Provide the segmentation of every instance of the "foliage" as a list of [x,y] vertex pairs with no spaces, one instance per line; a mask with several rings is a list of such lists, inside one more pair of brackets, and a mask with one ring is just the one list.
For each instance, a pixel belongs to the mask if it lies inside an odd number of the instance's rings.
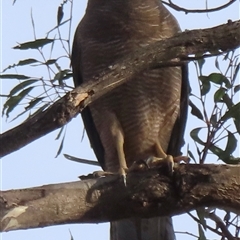
[[[71,41],[70,37],[72,16],[72,1],[64,1],[59,7],[57,13],[57,24],[54,28],[50,29],[45,37],[41,38],[36,38],[36,31],[33,16],[31,16],[34,35],[34,40],[21,43],[13,47],[13,49],[20,50],[28,50],[29,54],[33,51],[37,51],[39,58],[37,59],[29,57],[28,59],[24,59],[5,68],[0,77],[2,79],[15,79],[19,80],[19,84],[12,89],[8,94],[1,96],[7,98],[3,107],[2,114],[9,118],[11,112],[17,108],[24,106],[24,108],[13,120],[28,112],[31,114],[37,111],[42,111],[47,107],[72,88],[71,84],[72,73],[70,67],[70,57]],[[16,73],[6,74],[5,72],[21,67],[34,68],[45,67],[40,71],[46,73],[46,76],[28,76]],[[62,21],[64,16],[63,9],[65,5],[70,5],[70,11],[66,20]],[[61,30],[68,23],[68,33],[66,37],[63,37]],[[53,57],[55,49],[57,49],[57,56]],[[61,45],[62,49],[62,52],[59,51]]]
[[[211,152],[224,162],[230,164],[237,164],[240,162],[240,158],[232,156],[237,147],[237,140],[240,134],[240,119],[239,84],[237,80],[239,77],[239,56],[233,51],[222,54],[215,58],[215,65],[218,71],[207,75],[203,75],[204,60],[200,60],[195,63],[198,76],[198,92],[192,92],[190,100],[191,114],[196,117],[201,121],[201,126],[193,129],[190,133],[191,138],[194,140],[198,155],[198,162],[203,163],[205,162],[207,154]],[[189,153],[191,157],[195,156],[190,150]],[[226,66],[227,66],[226,70],[221,70]],[[219,147],[225,145],[225,148]]]

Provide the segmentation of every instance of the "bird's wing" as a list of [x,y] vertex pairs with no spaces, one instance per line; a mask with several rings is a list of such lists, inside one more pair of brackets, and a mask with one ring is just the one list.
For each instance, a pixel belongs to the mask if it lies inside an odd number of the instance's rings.
[[[97,130],[93,120],[93,118],[89,107],[86,107],[81,113],[84,124],[91,146],[93,149],[99,163],[103,169],[104,170],[105,169],[104,164],[104,149]],[[80,36],[77,35],[79,31],[76,31],[76,34],[73,42],[71,62],[73,71],[73,78],[75,86],[76,87],[82,84],[83,82],[81,66],[81,41]]]
[[179,113],[173,128],[168,146],[167,154],[169,154],[175,156],[179,156],[183,153],[181,153],[181,148],[184,144],[184,133],[187,119],[188,109],[189,88],[188,73],[188,67],[185,63],[182,67],[182,84],[181,89],[180,108]]

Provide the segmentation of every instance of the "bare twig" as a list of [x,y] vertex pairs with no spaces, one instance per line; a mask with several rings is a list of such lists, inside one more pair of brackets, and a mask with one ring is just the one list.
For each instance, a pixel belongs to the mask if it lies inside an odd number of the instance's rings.
[[186,14],[189,13],[206,13],[218,11],[228,7],[235,2],[237,1],[235,0],[229,0],[229,2],[227,2],[227,3],[217,7],[208,9],[189,9],[181,7],[180,6],[175,4],[170,0],[168,1],[170,2],[163,1],[161,2],[168,6],[172,8],[177,11],[182,11],[186,13]]

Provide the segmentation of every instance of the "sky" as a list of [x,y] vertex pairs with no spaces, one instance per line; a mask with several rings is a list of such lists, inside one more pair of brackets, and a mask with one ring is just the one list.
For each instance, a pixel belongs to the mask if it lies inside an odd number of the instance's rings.
[[[57,158],[55,157],[61,142],[55,140],[59,130],[57,130],[28,145],[16,152],[12,153],[1,159],[1,164],[0,183],[3,190],[15,189],[39,186],[47,184],[76,181],[79,175],[84,175],[99,169],[97,167],[80,164],[66,160],[62,154]],[[56,14],[57,8],[62,2],[58,0],[43,1],[17,0],[15,5],[12,5],[12,1],[1,1],[1,43],[0,50],[1,54],[0,63],[1,71],[8,66],[22,59],[29,58],[29,52],[25,51],[13,50],[12,47],[22,42],[33,40],[33,34],[31,22],[31,10],[34,18],[37,37],[45,37],[46,32],[52,27],[56,26]],[[5,240],[21,239],[28,240],[32,239],[36,240],[45,239],[49,240],[54,239],[63,240],[70,239],[70,231],[74,239],[89,240],[98,238],[101,239],[108,239],[109,233],[109,223],[102,224],[77,224],[48,227],[40,229],[22,230],[2,233],[0,239]],[[237,2],[228,9],[219,12],[206,14],[186,14],[172,10],[171,11],[178,20],[182,30],[186,30],[211,27],[226,23],[228,19],[235,20],[239,19],[239,2]],[[79,115],[67,126],[67,132],[64,145],[63,152],[78,157],[90,159],[96,159],[86,137],[82,140],[83,126]],[[191,232],[196,233],[198,225],[185,214],[173,218],[175,230],[183,232]],[[71,38],[72,39],[75,28],[85,12],[86,0],[78,1],[74,0],[73,19]],[[21,123],[25,119],[23,117],[11,122],[11,114],[10,119],[6,120],[5,116],[1,120],[1,133]],[[206,1],[200,0],[192,0],[190,5],[189,1],[178,0],[174,2],[185,4],[181,6],[192,8],[204,8]],[[7,94],[18,82],[17,80],[1,80],[1,94]],[[190,79],[192,88],[196,87],[196,76],[193,65],[190,63]],[[207,74],[215,71],[214,63],[210,59],[209,66],[204,70]],[[189,121],[186,133],[188,135],[190,129],[199,124],[195,118],[194,121]],[[26,69],[30,75],[37,75],[42,74],[37,68]],[[189,240],[194,238],[184,234],[176,234],[178,240]],[[220,4],[226,1],[222,1],[208,0],[209,6],[214,3]],[[0,105],[3,106],[4,100],[0,98]],[[21,73],[21,69],[13,70]],[[30,54],[33,57],[35,53]]]

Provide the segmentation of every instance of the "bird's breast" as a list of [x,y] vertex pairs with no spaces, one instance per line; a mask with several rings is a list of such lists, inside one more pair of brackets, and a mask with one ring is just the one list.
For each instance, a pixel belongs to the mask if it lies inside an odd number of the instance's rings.
[[[99,135],[104,148],[106,165],[108,169],[112,169],[114,163],[118,164],[116,147],[113,142],[113,138],[109,129],[112,119],[110,116],[114,115],[121,126],[124,137],[124,150],[127,163],[130,166],[133,161],[146,158],[151,155],[155,155],[154,144],[159,140],[164,150],[166,150],[171,134],[172,129],[178,114],[181,89],[181,72],[179,67],[170,67],[147,70],[138,74],[128,82],[113,90],[90,105],[90,110]],[[105,27],[100,29],[98,28],[104,24],[93,21],[85,31],[81,40],[81,51],[82,59],[81,63],[82,75],[84,81],[92,79],[92,77],[101,73],[116,62],[123,57],[139,48],[170,36],[173,34],[164,24],[160,26],[161,17],[156,14],[156,6],[152,15],[139,15],[139,18],[133,18],[131,26],[130,20],[114,20],[114,14],[112,14],[112,21],[104,19],[98,21],[105,21]],[[170,18],[166,21],[174,22],[175,20]]]

